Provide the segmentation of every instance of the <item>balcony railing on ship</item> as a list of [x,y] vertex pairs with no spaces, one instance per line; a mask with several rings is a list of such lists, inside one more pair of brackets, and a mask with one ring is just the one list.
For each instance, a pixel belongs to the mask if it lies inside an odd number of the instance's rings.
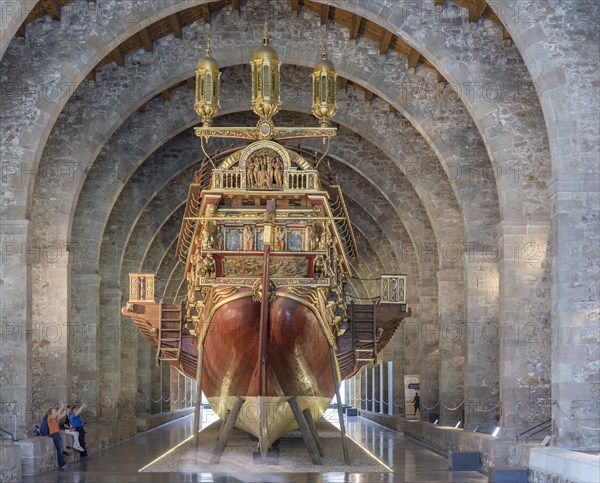
[[[318,172],[312,171],[288,171],[288,190],[295,191],[300,191],[313,190],[318,188]],[[243,172],[236,170],[213,171],[213,188],[232,189],[243,189]]]

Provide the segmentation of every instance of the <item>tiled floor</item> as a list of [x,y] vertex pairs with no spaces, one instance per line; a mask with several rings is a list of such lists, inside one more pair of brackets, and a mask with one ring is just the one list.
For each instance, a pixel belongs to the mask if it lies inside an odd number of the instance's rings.
[[191,435],[192,416],[188,416],[95,454],[89,462],[75,462],[67,471],[55,470],[23,481],[30,482],[78,482],[85,483],[108,482],[112,483],[131,482],[202,482],[206,481],[225,482],[363,482],[486,482],[487,477],[477,472],[452,472],[448,470],[447,458],[405,438],[399,434],[361,418],[350,418],[347,422],[347,431],[349,436],[394,470],[394,473],[368,474],[329,473],[281,474],[195,474],[173,473],[138,473],[140,469]]

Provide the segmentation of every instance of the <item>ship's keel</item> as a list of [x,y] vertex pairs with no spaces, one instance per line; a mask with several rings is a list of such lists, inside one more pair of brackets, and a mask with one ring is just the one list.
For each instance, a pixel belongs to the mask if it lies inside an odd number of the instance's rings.
[[[312,421],[317,420],[321,417],[330,401],[328,397],[306,396],[285,396],[281,397],[247,396],[239,397],[233,396],[225,397],[211,397],[207,399],[214,410],[224,422],[219,439],[224,438],[223,450],[228,436],[226,429],[234,426],[253,435],[258,439],[261,456],[265,458],[274,441],[289,432],[300,428],[300,429],[314,464],[320,464],[318,447],[309,425],[305,419],[308,412]],[[215,451],[219,449],[219,442]],[[314,454],[319,460],[315,460]],[[239,405],[239,410],[235,407]]]

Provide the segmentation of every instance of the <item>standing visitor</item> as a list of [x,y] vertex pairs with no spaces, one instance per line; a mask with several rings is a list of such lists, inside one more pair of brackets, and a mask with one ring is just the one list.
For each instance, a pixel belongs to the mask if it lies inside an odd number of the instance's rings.
[[414,416],[416,416],[418,410],[420,415],[420,397],[417,391],[413,400],[414,408]]
[[47,422],[49,431],[49,435],[53,440],[57,454],[59,468],[66,469],[70,466],[64,462],[62,444],[59,428],[59,421],[64,415],[67,412],[62,404],[58,410],[54,407],[47,410]]

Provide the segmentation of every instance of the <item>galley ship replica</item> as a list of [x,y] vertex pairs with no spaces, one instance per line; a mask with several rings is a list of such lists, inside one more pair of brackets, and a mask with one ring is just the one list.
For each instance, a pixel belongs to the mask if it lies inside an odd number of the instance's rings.
[[[406,313],[403,277],[388,277],[385,282],[386,296],[396,305],[345,305],[344,284],[350,273],[349,257],[355,256],[355,241],[340,189],[330,168],[303,150],[287,148],[282,141],[306,138],[322,138],[326,145],[337,131],[328,124],[336,109],[336,72],[324,53],[313,74],[313,113],[321,122],[320,127],[295,128],[275,126],[272,119],[279,109],[279,61],[276,51],[269,45],[266,28],[262,46],[254,52],[252,60],[252,109],[260,118],[256,127],[212,127],[212,120],[219,108],[219,67],[210,54],[210,44],[196,71],[196,109],[204,124],[195,130],[203,145],[209,138],[222,137],[246,141],[248,145],[205,160],[190,187],[176,253],[184,264],[188,290],[184,304],[154,303],[152,274],[131,274],[130,301],[122,313],[131,317],[145,336],[158,347],[157,359],[168,361],[189,377],[195,379],[215,411],[225,422],[214,454],[217,462],[224,449],[229,430],[234,426],[257,436],[263,458],[274,441],[290,431],[300,428],[314,463],[320,463],[320,445],[313,421],[319,419],[339,388],[339,381],[355,374],[363,365],[374,361]],[[194,427],[199,428],[200,393],[198,389]]]

